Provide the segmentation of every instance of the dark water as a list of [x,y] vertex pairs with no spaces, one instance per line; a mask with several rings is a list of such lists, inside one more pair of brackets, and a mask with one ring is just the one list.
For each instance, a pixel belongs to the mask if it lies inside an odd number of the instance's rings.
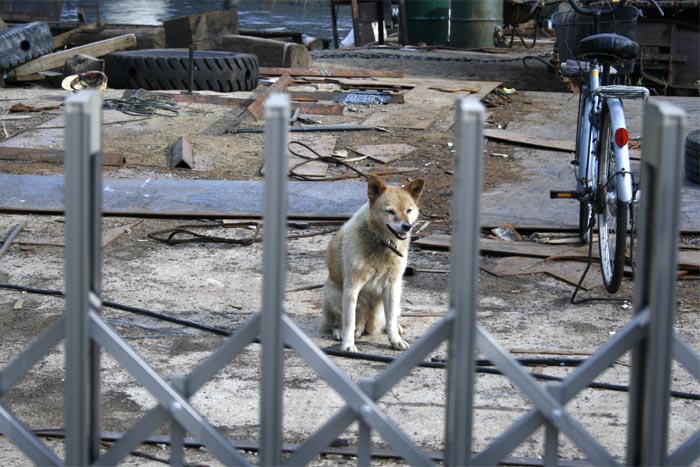
[[[288,30],[302,32],[318,38],[332,38],[332,30],[330,1],[326,0],[203,0],[96,0],[88,2],[72,0],[64,1],[64,8],[62,16],[63,21],[77,21],[77,7],[79,3],[90,4],[98,4],[101,19],[111,24],[131,24],[160,25],[163,20],[199,13],[237,8],[240,28],[247,29]],[[342,6],[339,13],[338,28],[342,39],[347,34],[351,27],[350,9]],[[95,20],[95,7],[84,7],[84,11],[89,21]]]

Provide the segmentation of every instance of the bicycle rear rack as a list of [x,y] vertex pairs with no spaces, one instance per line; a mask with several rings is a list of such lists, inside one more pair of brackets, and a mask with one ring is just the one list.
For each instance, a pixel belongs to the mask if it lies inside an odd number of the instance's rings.
[[593,91],[593,95],[609,98],[630,99],[647,99],[649,96],[649,91],[646,87],[634,86],[612,85],[608,85],[604,86],[600,86]]

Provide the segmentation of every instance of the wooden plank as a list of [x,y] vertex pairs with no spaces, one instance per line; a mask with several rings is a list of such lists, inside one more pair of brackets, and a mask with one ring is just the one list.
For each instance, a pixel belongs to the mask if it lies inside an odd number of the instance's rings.
[[275,92],[283,92],[293,81],[290,75],[284,74],[270,86],[262,92],[262,93],[247,109],[250,114],[256,119],[260,119],[264,111],[264,103],[268,96]]
[[[0,146],[0,160],[15,161],[29,161],[42,162],[61,163],[64,161],[65,151],[61,149],[47,148],[34,148],[10,147]],[[121,167],[125,162],[125,157],[123,153],[109,152],[102,153],[102,165],[110,167]]]
[[346,70],[326,68],[291,68],[269,67],[260,67],[259,72],[261,75],[278,76],[285,74],[292,76],[329,77],[366,78],[374,77],[391,78],[402,78],[405,76],[403,72],[398,71],[378,70]]
[[136,45],[136,37],[133,33],[124,35],[69,49],[45,55],[25,63],[17,67],[8,73],[10,77],[19,77],[33,74],[52,69],[63,67],[67,59],[77,54],[84,54],[99,57],[114,51],[126,49]]
[[354,151],[366,156],[378,162],[385,164],[395,161],[408,154],[414,151],[416,148],[408,144],[400,143],[388,143],[390,144],[372,145],[365,145],[353,148]]
[[59,49],[67,45],[71,38],[78,34],[83,33],[97,33],[103,31],[107,24],[103,21],[97,21],[95,22],[83,25],[63,33],[56,36],[54,36],[54,49]]
[[575,141],[544,138],[513,132],[507,130],[491,129],[484,129],[483,133],[486,138],[512,143],[529,146],[560,151],[571,152],[575,152]]

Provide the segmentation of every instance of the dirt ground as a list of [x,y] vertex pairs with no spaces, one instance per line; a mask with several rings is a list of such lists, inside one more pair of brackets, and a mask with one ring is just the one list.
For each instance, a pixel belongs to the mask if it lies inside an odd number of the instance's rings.
[[[243,246],[193,242],[172,247],[152,240],[148,234],[187,223],[203,224],[211,221],[109,217],[104,220],[105,233],[124,226],[125,232],[103,248],[103,299],[140,307],[233,332],[261,307],[261,243]],[[571,305],[572,285],[544,274],[499,277],[480,270],[478,322],[518,358],[541,357],[586,358],[632,318],[633,279],[627,277],[616,299]],[[227,135],[226,130],[259,124],[236,107],[184,104],[178,118],[153,117],[128,126],[118,123],[135,117],[120,116],[105,118],[104,150],[124,152],[128,163],[119,169],[106,169],[105,178],[132,178],[261,180],[262,142],[261,135]],[[312,67],[401,70],[411,79],[444,78],[459,83],[495,81],[518,92],[487,96],[488,128],[505,128],[519,112],[540,112],[545,120],[547,109],[533,108],[527,92],[567,92],[567,87],[547,66],[551,44],[486,54],[451,51],[406,51],[404,58],[394,58],[397,51],[366,49],[352,52],[314,51]],[[394,129],[390,132],[337,133],[336,149],[369,144],[406,143],[417,149],[386,167],[364,160],[354,164],[359,170],[386,173],[387,180],[396,183],[423,176],[429,183],[421,203],[421,219],[427,223],[420,236],[451,233],[453,137],[445,123],[444,119],[424,130]],[[0,214],[0,239],[18,223],[27,221],[26,227],[0,261],[0,283],[57,290],[64,287],[63,217],[20,213]],[[258,440],[260,348],[253,344],[191,398],[194,407],[227,438],[252,442]],[[220,336],[108,308],[103,317],[164,377],[189,371],[224,342]],[[419,367],[380,400],[380,405],[412,440],[428,452],[444,448],[445,371]],[[331,233],[288,241],[286,311],[320,348],[336,348],[338,344],[320,330],[321,285],[325,279],[325,248]],[[285,351],[284,442],[302,443],[345,404],[296,353]],[[413,249],[408,260],[415,273],[405,277],[402,320],[411,343],[441,319],[449,307],[449,252]],[[63,426],[63,349],[59,344],[1,398],[0,402],[33,429],[57,429]],[[64,311],[62,298],[0,289],[0,367],[6,366]],[[474,451],[482,451],[533,405],[504,377],[480,373],[476,377]],[[624,463],[627,415],[627,393],[587,388],[566,406],[610,453]],[[102,415],[103,431],[124,432],[155,403],[153,397],[107,354],[103,360]],[[675,331],[696,351],[700,348],[700,290],[696,279],[678,281]],[[674,397],[670,406],[669,447],[676,447],[700,427],[700,401]],[[484,194],[527,176],[520,159],[511,157],[484,157]],[[60,104],[64,91],[35,86],[0,90],[1,114],[18,101],[37,106]],[[2,121],[9,142],[34,137],[28,130],[40,124],[61,126],[59,110],[44,110],[28,119]],[[183,133],[195,146],[198,160],[194,171],[168,169],[168,156],[171,143]],[[0,161],[0,174],[61,175],[61,163]],[[354,381],[381,373],[386,364],[341,358],[333,359]],[[139,454],[168,460],[169,452],[164,444],[142,446],[122,465],[161,465]],[[623,385],[628,384],[630,359],[628,352],[596,380]],[[542,429],[514,450],[511,455],[537,459],[543,455]],[[361,352],[394,357],[385,336],[369,336],[358,343]],[[700,394],[700,384],[674,363],[672,390]],[[4,438],[0,438],[0,464],[29,465],[28,461]],[[355,106],[342,117],[318,117],[325,124],[363,121],[374,110]],[[253,230],[215,227],[197,229],[197,233],[228,238],[250,237]],[[199,465],[219,465],[204,449],[187,449],[187,461]],[[562,459],[583,460],[586,456],[567,439],[562,437],[559,452]],[[330,454],[316,459],[313,465],[351,465],[357,461],[351,457]],[[529,370],[553,376],[566,376],[571,368],[540,365]],[[357,445],[355,424],[341,436],[340,444]],[[40,144],[60,147],[61,129],[57,127],[55,140],[46,131]],[[501,152],[510,147],[487,141],[486,153]],[[61,457],[63,446],[59,438],[45,442]],[[443,343],[428,359],[444,359],[447,353]],[[383,449],[387,444],[374,432],[372,445]],[[697,235],[687,235],[681,240],[687,244],[697,243]],[[585,296],[609,298],[600,288]],[[399,460],[385,460],[381,465],[402,465]],[[332,175],[343,175],[343,169],[332,169]],[[110,91],[106,97],[116,97],[122,92]],[[255,462],[253,449],[245,453]],[[156,433],[168,434],[167,425]]]

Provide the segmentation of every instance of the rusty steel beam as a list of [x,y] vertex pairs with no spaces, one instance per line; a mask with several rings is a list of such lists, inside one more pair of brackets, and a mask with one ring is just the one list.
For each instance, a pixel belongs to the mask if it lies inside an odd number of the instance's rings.
[[378,77],[389,78],[403,78],[405,74],[399,71],[377,70],[345,70],[326,68],[291,68],[269,67],[260,67],[259,72],[261,75],[278,76],[285,74],[292,76],[329,77],[362,78]]

